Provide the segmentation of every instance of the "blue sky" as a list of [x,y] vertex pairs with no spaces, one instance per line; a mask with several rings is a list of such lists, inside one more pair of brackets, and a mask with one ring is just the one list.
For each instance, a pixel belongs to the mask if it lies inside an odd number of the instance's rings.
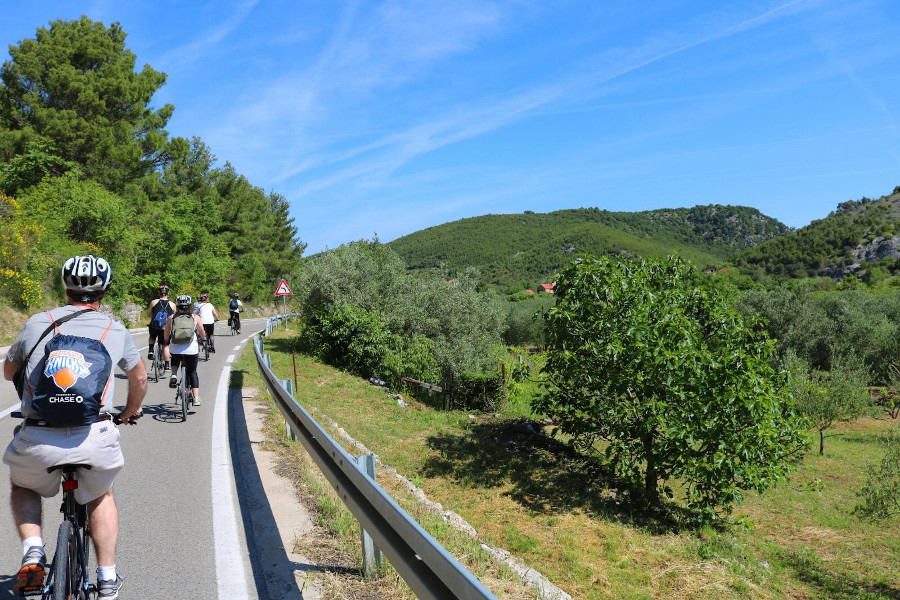
[[794,228],[826,216],[842,201],[889,194],[900,182],[900,34],[900,3],[895,0],[661,0],[654,2],[607,0],[480,0],[355,2],[335,0],[27,2],[0,0],[0,42],[13,45],[55,19],[87,17],[107,23],[120,21],[141,67],[146,62],[169,77],[151,104],[176,106],[167,130],[174,136],[200,136],[222,163],[229,161],[254,184],[287,197],[307,254],[376,235],[385,242],[420,229],[471,216],[594,206],[618,212],[715,203],[752,206]]

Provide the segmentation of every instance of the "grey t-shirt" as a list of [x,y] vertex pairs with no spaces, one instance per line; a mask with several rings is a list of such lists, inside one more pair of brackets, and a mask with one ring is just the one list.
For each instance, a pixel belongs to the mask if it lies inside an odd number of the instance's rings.
[[[113,364],[117,364],[124,372],[135,367],[141,359],[140,354],[130,334],[122,324],[113,321],[111,327],[109,317],[98,312],[92,311],[75,317],[59,326],[60,333],[98,339],[102,338],[105,330],[109,327],[103,342]],[[46,311],[30,317],[7,353],[7,359],[16,364],[21,365],[39,337],[52,322]],[[31,386],[35,387],[39,374],[32,372],[43,358],[45,345],[56,332],[52,331],[37,344],[26,367],[26,376]],[[83,309],[75,306],[67,305],[49,311],[56,320]],[[22,411],[25,417],[38,417],[31,409],[31,396],[26,385],[22,399]],[[112,411],[115,377],[112,376],[105,396],[102,411]]]

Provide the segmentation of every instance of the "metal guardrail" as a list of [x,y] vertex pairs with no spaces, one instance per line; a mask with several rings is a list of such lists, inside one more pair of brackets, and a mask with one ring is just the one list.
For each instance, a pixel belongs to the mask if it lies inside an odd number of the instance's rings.
[[[467,570],[412,518],[379,486],[365,474],[354,458],[326,433],[292,395],[292,380],[279,380],[271,370],[270,357],[263,352],[264,334],[254,337],[254,346],[260,371],[275,402],[295,437],[300,441],[347,507],[399,574],[419,598],[439,600],[460,599],[497,599],[474,575]],[[265,335],[269,334],[283,316],[267,318]]]

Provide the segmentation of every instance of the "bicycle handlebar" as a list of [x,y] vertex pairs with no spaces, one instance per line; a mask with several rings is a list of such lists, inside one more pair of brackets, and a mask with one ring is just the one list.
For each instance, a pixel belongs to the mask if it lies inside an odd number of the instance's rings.
[[[136,424],[138,419],[139,419],[143,416],[142,412],[130,416],[127,420],[127,424],[134,425]],[[114,414],[112,418],[113,422],[118,425],[125,423],[122,419],[120,419],[118,414]]]
[[[138,413],[128,418],[128,424],[136,424],[137,420],[143,416],[143,413]],[[120,419],[118,414],[112,414],[112,420],[115,424],[120,425],[126,422]],[[24,414],[20,411],[15,411],[10,413],[11,418],[15,418],[24,419]]]

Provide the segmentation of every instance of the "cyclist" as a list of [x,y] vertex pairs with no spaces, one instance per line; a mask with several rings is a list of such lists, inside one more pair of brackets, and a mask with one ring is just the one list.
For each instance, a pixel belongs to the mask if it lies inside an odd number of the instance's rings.
[[244,309],[238,293],[234,293],[229,303],[230,316],[229,321],[229,325],[233,322],[237,333],[240,334],[240,317],[239,313]]
[[[170,370],[170,350],[164,342],[163,330],[168,319],[176,310],[172,302],[168,299],[169,289],[168,285],[162,283],[158,288],[158,298],[152,300],[149,305],[147,311],[147,315],[150,319],[149,328],[149,338],[148,359],[152,361],[154,354],[154,342],[159,343],[163,349],[163,356],[166,370]],[[164,310],[166,314],[158,314]]]
[[191,386],[194,406],[200,406],[202,402],[199,393],[199,378],[197,372],[199,357],[199,348],[198,341],[205,339],[205,332],[199,316],[193,313],[192,298],[188,295],[179,295],[175,300],[176,312],[169,319],[165,328],[165,338],[171,349],[172,367],[172,373],[169,384],[174,389],[177,385],[177,373],[179,366],[183,361],[186,368],[186,377]]
[[23,557],[14,588],[17,592],[42,583],[46,566],[41,526],[41,497],[52,497],[60,491],[61,471],[47,472],[48,467],[66,463],[91,464],[93,468],[79,470],[75,500],[87,505],[98,564],[98,599],[117,599],[123,580],[116,572],[115,555],[118,532],[118,513],[112,490],[113,481],[124,465],[118,430],[111,420],[116,364],[126,373],[128,380],[127,402],[120,414],[125,423],[140,412],[147,385],[147,374],[139,352],[126,328],[98,311],[112,279],[111,267],[104,258],[89,255],[72,257],[63,264],[61,275],[68,304],[30,317],[10,347],[4,365],[4,377],[16,383],[25,420],[4,453],[3,462],[10,467],[12,514],[22,541]]
[[194,313],[200,317],[205,332],[206,338],[209,343],[209,351],[215,354],[214,337],[214,325],[218,318],[218,314],[213,304],[208,301],[208,292],[202,292],[199,297],[199,303],[195,304]]

